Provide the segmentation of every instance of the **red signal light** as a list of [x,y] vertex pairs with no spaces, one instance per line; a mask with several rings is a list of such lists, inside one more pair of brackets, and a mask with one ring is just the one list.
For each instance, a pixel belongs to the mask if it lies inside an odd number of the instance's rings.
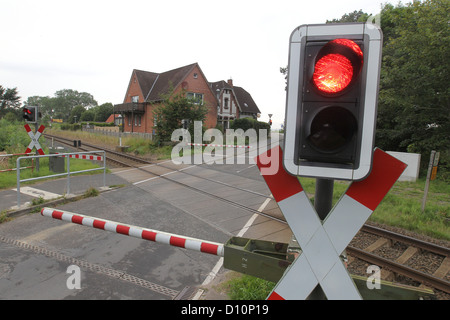
[[338,54],[328,54],[320,59],[316,64],[313,76],[313,81],[319,90],[328,93],[336,93],[341,91],[346,88],[351,81],[353,76],[353,68],[349,59],[342,55]]
[[335,39],[335,40],[328,42],[320,51],[317,58],[312,79],[314,84],[320,92],[328,94],[336,94],[341,92],[348,87],[352,80],[356,78],[360,71],[363,63],[363,54],[360,47],[354,41],[347,39]]

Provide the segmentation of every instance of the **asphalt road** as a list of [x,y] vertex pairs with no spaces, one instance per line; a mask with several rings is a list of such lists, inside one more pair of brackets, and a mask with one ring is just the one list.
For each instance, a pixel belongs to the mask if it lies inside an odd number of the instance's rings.
[[[133,238],[126,236],[43,217],[38,212],[16,218],[9,222],[0,224],[0,299],[75,299],[79,300],[108,299],[136,299],[167,300],[178,298],[185,299],[205,283],[212,270],[221,266],[219,257],[212,255]],[[164,179],[157,178],[146,181],[136,180],[136,174],[131,171],[114,172],[115,182],[123,178],[124,187],[102,193],[98,196],[58,206],[58,209],[205,240],[224,243],[232,236],[246,231],[245,236],[282,241],[287,239],[288,227],[262,217],[255,217],[253,212],[240,208]],[[171,174],[170,178],[217,194],[224,195],[230,200],[242,203],[256,210],[264,203],[275,208],[273,201],[266,201],[270,193],[257,168],[249,164],[214,166],[207,165],[191,167],[186,172],[226,183],[220,184],[178,172]],[[261,195],[244,193],[242,187],[253,190]],[[251,218],[255,228],[243,229]],[[54,190],[55,186],[47,182],[44,188]],[[232,189],[225,184],[237,185],[242,189]]]
[[[0,225],[1,242],[0,247],[0,299],[171,299],[187,286],[199,286],[217,263],[218,257],[197,252],[180,249],[161,244],[145,241],[42,217],[38,212]],[[155,196],[133,186],[128,186],[123,188],[59,207],[63,210],[87,214],[97,217],[188,236],[207,237],[212,241],[223,242],[227,240],[228,236]],[[76,273],[67,273],[67,268],[72,265],[80,265],[81,289],[69,289],[67,285],[68,278]]]

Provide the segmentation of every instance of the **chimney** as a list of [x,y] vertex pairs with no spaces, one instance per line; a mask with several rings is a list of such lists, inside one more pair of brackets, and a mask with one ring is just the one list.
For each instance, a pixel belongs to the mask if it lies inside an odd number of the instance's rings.
[[231,86],[233,87],[233,80],[232,79],[228,79],[227,83]]

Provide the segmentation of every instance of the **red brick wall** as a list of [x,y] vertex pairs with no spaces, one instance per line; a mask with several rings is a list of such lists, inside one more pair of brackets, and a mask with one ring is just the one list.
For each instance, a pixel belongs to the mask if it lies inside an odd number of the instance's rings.
[[[196,66],[187,76],[179,87],[176,88],[175,93],[178,93],[184,89],[188,92],[197,93],[203,93],[204,104],[208,107],[208,113],[204,125],[208,128],[214,128],[217,123],[217,101],[210,88],[206,79],[200,69]],[[197,78],[193,77],[196,73]]]
[[128,88],[126,95],[124,99],[124,103],[130,103],[132,102],[131,98],[134,96],[139,96],[139,102],[144,102],[145,97],[144,97],[138,82],[136,78],[136,76],[133,72]]
[[[152,106],[146,103],[145,108],[145,113],[141,114],[141,125],[134,125],[134,119],[132,119],[132,125],[129,125],[129,117],[131,117],[131,113],[126,113],[124,123],[124,132],[131,132],[133,129],[133,132],[152,133],[153,127],[153,123]],[[131,78],[124,102],[125,103],[132,103],[132,96],[139,96],[139,103],[143,103],[145,99],[138,82],[134,73],[133,73]]]

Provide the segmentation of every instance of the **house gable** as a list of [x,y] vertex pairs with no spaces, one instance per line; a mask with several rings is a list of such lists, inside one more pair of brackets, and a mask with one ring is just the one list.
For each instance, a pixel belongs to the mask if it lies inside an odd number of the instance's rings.
[[174,86],[174,94],[177,94],[183,91],[187,93],[199,94],[203,94],[203,102],[208,109],[208,111],[204,125],[209,128],[215,127],[217,123],[217,109],[218,101],[216,96],[209,85],[209,83],[206,78],[199,65],[196,63],[191,70],[190,69],[175,88]]
[[157,74],[140,70],[134,69],[124,98],[124,103],[131,103],[132,96],[139,96],[139,102],[144,102],[147,93],[152,84],[156,80]]
[[[250,116],[256,119],[260,111],[250,94],[244,89],[242,87],[234,86],[231,79],[226,82],[222,80],[217,82],[209,83],[212,90],[217,92],[219,96],[219,106],[218,110],[219,116],[219,121],[222,120],[226,121],[230,119]],[[234,102],[236,105],[236,110],[233,110]],[[228,102],[224,100],[228,98]]]

